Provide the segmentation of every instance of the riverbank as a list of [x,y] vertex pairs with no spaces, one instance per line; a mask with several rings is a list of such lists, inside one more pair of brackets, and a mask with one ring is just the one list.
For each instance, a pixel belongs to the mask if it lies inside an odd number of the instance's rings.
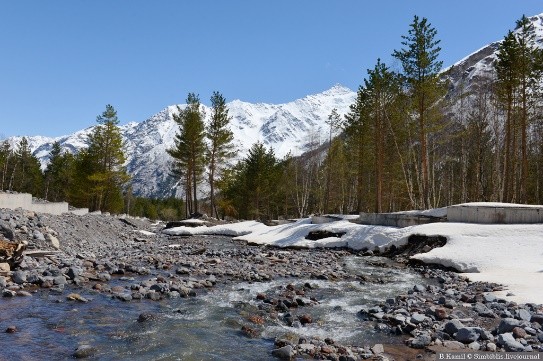
[[[114,307],[121,309],[128,303],[151,303],[162,304],[205,297],[223,287],[234,287],[240,284],[265,284],[281,281],[276,287],[269,287],[263,292],[253,292],[241,303],[230,303],[240,317],[233,329],[247,339],[268,339],[270,328],[285,331],[273,336],[275,347],[268,351],[276,358],[304,357],[349,360],[375,357],[400,359],[397,350],[404,344],[410,347],[410,353],[426,357],[442,349],[455,350],[464,349],[488,351],[510,350],[541,351],[543,314],[541,305],[516,303],[496,295],[504,290],[497,284],[470,281],[454,272],[423,266],[408,266],[423,277],[414,284],[405,284],[401,292],[358,306],[331,308],[329,318],[313,313],[324,299],[333,298],[334,289],[327,295],[317,282],[346,285],[370,292],[389,287],[386,272],[408,270],[405,265],[369,258],[370,250],[326,249],[284,249],[262,245],[250,246],[244,242],[221,238],[200,236],[186,237],[162,234],[160,225],[144,220],[91,215],[81,217],[72,215],[52,216],[30,212],[1,210],[2,229],[9,227],[13,240],[26,240],[31,248],[57,252],[41,258],[25,257],[19,268],[0,278],[3,300],[15,297],[33,297],[38,293],[47,292],[57,296],[56,301],[90,304],[102,298],[112,299]],[[351,344],[340,341],[332,327],[317,337],[303,332],[320,324],[329,323],[343,312],[354,314],[360,326],[378,335],[380,342]],[[363,259],[370,272],[355,273],[346,259]],[[2,320],[16,331],[21,329],[15,320]],[[141,318],[142,323],[152,322],[155,318],[152,313]],[[11,342],[6,332],[0,342]]]

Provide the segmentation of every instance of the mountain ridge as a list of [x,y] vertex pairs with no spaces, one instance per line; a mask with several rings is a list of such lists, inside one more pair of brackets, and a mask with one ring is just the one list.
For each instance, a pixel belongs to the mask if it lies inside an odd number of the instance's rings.
[[[227,103],[232,121],[230,126],[234,134],[234,143],[238,147],[240,159],[255,142],[260,142],[273,149],[278,157],[282,157],[289,153],[295,155],[302,154],[309,133],[319,134],[327,127],[325,123],[332,109],[336,108],[341,115],[346,113],[356,97],[356,92],[344,86],[337,84],[330,89],[282,104],[258,103],[250,103],[237,99]],[[125,164],[128,172],[132,177],[133,190],[136,195],[155,197],[164,197],[175,194],[175,180],[169,177],[169,163],[171,159],[165,150],[174,146],[174,139],[178,126],[173,119],[179,108],[183,109],[186,104],[168,106],[142,122],[133,122],[120,126],[125,145],[124,149],[127,160]],[[95,126],[91,126],[71,134],[58,137],[26,136],[31,150],[45,169],[53,142],[58,141],[63,149],[75,153],[86,146],[86,138]],[[13,147],[22,137],[12,137],[7,139]],[[209,106],[202,105],[208,120],[211,113]]]

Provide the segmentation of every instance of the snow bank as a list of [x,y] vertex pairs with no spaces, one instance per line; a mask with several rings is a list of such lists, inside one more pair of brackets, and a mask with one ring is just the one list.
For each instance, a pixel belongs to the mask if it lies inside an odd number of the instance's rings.
[[[236,239],[256,244],[269,245],[280,247],[346,247],[357,250],[366,249],[372,250],[376,248],[383,249],[392,245],[400,246],[406,244],[410,235],[443,236],[448,240],[445,246],[412,257],[427,263],[434,263],[454,268],[465,273],[472,281],[482,281],[499,283],[508,287],[501,296],[509,292],[515,295],[507,298],[519,302],[543,303],[543,224],[523,225],[500,225],[453,223],[434,223],[400,228],[354,224],[346,220],[322,224],[311,224],[310,219],[302,219],[292,223],[275,226],[267,226],[259,222],[251,221],[208,227],[179,227],[165,230],[164,233],[172,235],[211,235],[215,234],[232,236]],[[334,233],[346,233],[340,237],[329,237],[314,241],[304,238],[312,231],[328,231]]]
[[210,227],[203,226],[199,227],[188,227],[182,226],[168,229],[161,231],[165,234],[177,236],[207,235],[222,235],[235,237],[270,228],[260,222],[252,221],[245,221],[236,223],[212,226]]

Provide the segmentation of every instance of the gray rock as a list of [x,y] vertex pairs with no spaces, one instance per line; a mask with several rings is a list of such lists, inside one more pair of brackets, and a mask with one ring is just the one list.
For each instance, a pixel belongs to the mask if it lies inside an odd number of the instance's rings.
[[62,285],[62,286],[66,284],[66,279],[65,277],[61,275],[62,276],[57,276],[53,278],[53,283],[56,285]]
[[274,350],[273,349],[272,354],[273,356],[283,360],[289,360],[294,356],[294,352],[292,346],[288,345],[285,346]]
[[5,288],[7,285],[7,281],[5,277],[4,276],[0,276],[0,288]]
[[10,224],[4,221],[0,221],[0,234],[1,234],[6,238],[11,241],[15,240],[15,237],[14,232]]
[[48,233],[45,237],[45,240],[49,242],[53,248],[58,249],[56,250],[60,249],[60,243],[58,239],[54,236]]
[[490,303],[495,302],[497,301],[497,297],[493,294],[492,293],[488,293],[488,294],[483,295],[483,299],[486,303]]
[[465,349],[465,345],[462,343],[457,341],[444,341],[442,345],[448,349],[453,350]]
[[11,290],[5,289],[4,289],[2,293],[2,296],[5,297],[14,297],[16,296],[16,292]]
[[471,343],[468,346],[468,348],[473,350],[476,351],[480,350],[481,346],[478,342],[475,341]]
[[410,319],[411,323],[415,324],[419,324],[425,321],[426,320],[426,316],[422,314],[417,313],[413,313]]
[[474,311],[478,313],[479,316],[492,318],[496,317],[496,316],[493,311],[483,304],[481,303],[475,303],[473,307]]
[[69,278],[73,280],[74,279],[82,274],[82,270],[80,268],[76,267],[70,267],[67,272],[66,274]]
[[511,318],[504,318],[506,319],[502,319],[498,327],[497,332],[498,334],[502,334],[507,332],[511,332],[514,328],[520,326],[520,322],[518,320]]
[[422,285],[418,284],[413,287],[413,290],[416,292],[424,292],[426,289],[426,287]]
[[96,348],[89,345],[80,345],[75,351],[73,355],[73,357],[78,358],[85,358],[90,357],[96,354],[97,351]]
[[463,327],[458,330],[455,337],[456,340],[463,343],[468,344],[478,340],[480,337],[480,329],[473,327]]
[[416,337],[411,341],[411,347],[418,349],[421,349],[429,345],[432,341],[432,340],[431,336],[426,333],[422,333]]
[[490,342],[486,344],[486,350],[492,352],[496,352],[497,348],[496,344],[495,344],[491,342]]
[[36,240],[41,241],[45,241],[45,237],[40,231],[36,230],[34,230],[33,234],[33,238]]
[[22,290],[18,290],[20,291],[17,291],[16,295],[19,296],[26,297],[30,297],[33,295],[30,292]]
[[464,326],[459,320],[453,319],[454,320],[447,321],[443,326],[443,331],[452,336],[453,335],[461,328],[465,327]]
[[524,321],[530,321],[532,316],[530,312],[526,310],[521,308],[522,309],[518,309],[515,313],[516,318],[517,318]]
[[27,282],[27,273],[23,271],[19,270],[16,271],[12,273],[12,281],[17,284],[22,284],[26,282]]
[[375,344],[371,349],[371,351],[375,354],[380,354],[384,353],[384,346],[381,344]]
[[521,352],[525,350],[525,348],[520,342],[516,341],[511,333],[504,333],[499,335],[497,341],[500,346],[504,347],[506,351],[511,352]]
[[531,317],[530,322],[536,322],[540,324],[541,325],[543,325],[543,314],[533,314]]

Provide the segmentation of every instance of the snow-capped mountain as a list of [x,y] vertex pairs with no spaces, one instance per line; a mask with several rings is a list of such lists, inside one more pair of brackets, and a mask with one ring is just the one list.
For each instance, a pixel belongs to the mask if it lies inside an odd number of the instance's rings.
[[[495,78],[494,64],[497,59],[498,46],[503,41],[501,40],[490,43],[478,50],[462,59],[443,72],[447,77],[450,82],[450,86],[448,96],[456,96],[460,91],[467,92],[471,89],[474,84],[481,80]],[[534,27],[535,33],[534,43],[530,45],[543,49],[543,13],[528,18]],[[514,32],[515,34],[521,30],[517,29]],[[504,29],[504,37],[507,32]]]
[[[230,125],[239,151],[239,158],[243,157],[251,146],[258,141],[269,147],[273,148],[276,155],[282,157],[289,153],[296,155],[302,154],[311,136],[328,133],[326,120],[335,107],[341,116],[349,111],[349,106],[355,101],[356,93],[342,85],[337,85],[319,94],[312,95],[284,104],[251,103],[235,100],[227,104],[232,121]],[[130,123],[122,126],[121,130],[125,143],[126,167],[132,179],[134,193],[138,195],[163,197],[171,195],[174,191],[175,180],[169,177],[169,165],[171,158],[165,150],[174,146],[174,137],[179,128],[172,116],[178,112],[177,105],[171,105],[141,123]],[[91,127],[70,135],[54,138],[40,137],[27,137],[31,149],[45,168],[53,142],[59,141],[63,148],[75,153],[86,146],[87,135],[92,131]],[[20,141],[21,137],[13,137],[8,140],[13,146]],[[204,106],[206,117],[210,116],[211,110]],[[178,106],[184,108],[185,104]]]

